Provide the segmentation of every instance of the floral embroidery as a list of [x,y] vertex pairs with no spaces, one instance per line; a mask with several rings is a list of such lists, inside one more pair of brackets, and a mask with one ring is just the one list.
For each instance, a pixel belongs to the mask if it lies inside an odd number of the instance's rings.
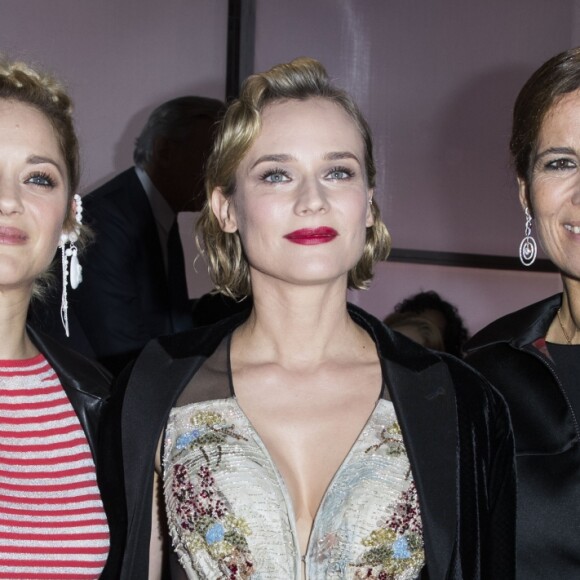
[[408,489],[402,493],[391,517],[380,527],[373,532],[361,542],[368,550],[364,553],[356,567],[355,579],[381,580],[396,580],[404,573],[406,578],[410,572],[418,575],[424,563],[424,555],[422,537],[422,523],[420,517],[416,486],[412,482]]
[[221,445],[230,437],[239,440],[247,440],[246,438],[235,432],[233,425],[226,424],[222,416],[218,413],[207,411],[203,411],[194,414],[190,421],[193,426],[192,430],[182,434],[177,438],[175,447],[178,451],[182,451],[197,447],[203,455],[205,460],[209,465],[210,459],[204,447],[208,445],[216,445],[218,455],[216,466],[221,462],[222,453],[222,449]]
[[400,427],[397,421],[395,421],[388,427],[384,427],[381,432],[379,443],[371,446],[365,450],[365,453],[369,453],[373,451],[378,451],[381,447],[386,447],[387,454],[392,455],[402,455],[406,453],[406,450],[404,444]]
[[176,456],[194,448],[200,451],[206,462],[198,468],[194,478],[191,478],[187,468],[183,463],[174,463],[172,468],[171,491],[171,504],[173,508],[177,527],[181,529],[180,536],[181,540],[190,553],[205,551],[217,565],[227,580],[248,580],[255,571],[251,553],[246,538],[252,532],[243,518],[236,518],[230,511],[226,501],[217,488],[212,470],[207,446],[214,445],[218,453],[215,468],[219,467],[222,456],[221,445],[230,437],[239,440],[247,440],[242,436],[234,431],[234,426],[226,424],[221,415],[213,412],[198,412],[190,419],[193,429],[179,436],[175,443]]

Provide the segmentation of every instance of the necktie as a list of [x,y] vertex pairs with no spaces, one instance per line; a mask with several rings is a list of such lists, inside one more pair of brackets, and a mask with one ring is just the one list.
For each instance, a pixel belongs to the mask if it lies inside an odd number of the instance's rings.
[[184,260],[184,255],[179,232],[179,227],[176,219],[169,233],[167,246],[168,258],[168,286],[172,323],[174,332],[179,332],[187,329],[191,327],[191,314],[189,306],[188,294]]

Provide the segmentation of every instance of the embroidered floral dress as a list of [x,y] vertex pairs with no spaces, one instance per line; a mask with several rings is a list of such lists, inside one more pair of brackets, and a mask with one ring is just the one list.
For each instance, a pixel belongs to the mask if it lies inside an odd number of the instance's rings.
[[[235,397],[187,404],[173,408],[166,429],[163,458],[165,500],[174,548],[188,579],[241,579],[274,580],[301,578],[302,565],[291,499],[283,480],[264,445],[239,406]],[[417,578],[424,563],[422,529],[416,490],[392,402],[381,399],[326,491],[314,521],[307,551],[303,559],[308,580],[357,579],[404,580]]]

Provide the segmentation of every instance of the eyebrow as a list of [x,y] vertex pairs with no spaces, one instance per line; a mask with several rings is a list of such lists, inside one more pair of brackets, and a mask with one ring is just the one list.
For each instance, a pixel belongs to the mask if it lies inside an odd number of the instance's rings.
[[267,162],[278,162],[282,163],[283,162],[294,161],[297,159],[293,156],[288,154],[271,154],[269,155],[265,155],[260,157],[254,162],[250,168],[251,169],[262,163]]
[[27,163],[35,165],[47,163],[53,165],[59,172],[59,173],[63,174],[63,170],[60,164],[53,159],[48,157],[41,156],[35,155],[30,155],[26,160]]
[[357,156],[352,153],[348,151],[341,151],[337,152],[332,152],[324,155],[323,159],[326,160],[333,161],[345,159],[352,159],[356,161],[360,166],[360,161]]
[[566,147],[551,147],[546,149],[540,153],[536,154],[534,158],[534,165],[543,158],[549,155],[554,154],[558,154],[577,155],[573,148]]
[[[298,160],[295,156],[288,154],[272,154],[259,157],[250,168],[250,170],[262,163],[267,162],[275,162],[282,163]],[[360,162],[357,156],[348,151],[338,151],[324,154],[323,159],[327,161],[333,161],[345,159],[354,159],[360,166]]]

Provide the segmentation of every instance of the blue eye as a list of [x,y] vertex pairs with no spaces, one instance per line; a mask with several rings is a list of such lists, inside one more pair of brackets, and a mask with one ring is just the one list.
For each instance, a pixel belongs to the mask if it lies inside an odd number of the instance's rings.
[[354,172],[350,169],[343,167],[336,167],[331,170],[327,175],[328,178],[332,180],[343,180],[348,179],[354,176]]
[[52,177],[45,173],[40,172],[33,174],[27,178],[26,183],[28,183],[39,186],[48,188],[56,186]]
[[288,173],[284,170],[276,168],[267,171],[261,175],[260,180],[271,183],[282,183],[290,180]]

